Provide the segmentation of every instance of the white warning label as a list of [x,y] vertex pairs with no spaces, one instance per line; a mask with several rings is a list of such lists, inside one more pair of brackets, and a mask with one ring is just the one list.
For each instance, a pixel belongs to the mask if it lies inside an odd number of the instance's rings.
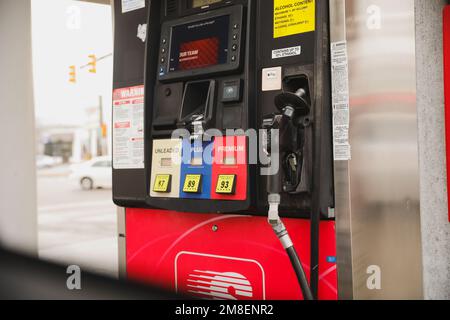
[[144,86],[136,86],[134,87],[122,88],[114,90],[113,95],[113,165],[114,169],[144,169]]
[[123,0],[121,1],[122,7],[122,13],[125,13],[140,9],[145,7],[145,0]]
[[351,160],[351,147],[349,139],[350,116],[349,101],[349,91],[348,60],[347,43],[346,41],[331,43],[332,75],[332,89],[333,111],[333,125],[334,147],[334,157],[335,161],[347,161]]
[[295,47],[285,48],[281,49],[277,49],[272,51],[272,59],[278,59],[288,57],[296,56],[301,55],[302,49],[301,51],[301,46],[297,46]]

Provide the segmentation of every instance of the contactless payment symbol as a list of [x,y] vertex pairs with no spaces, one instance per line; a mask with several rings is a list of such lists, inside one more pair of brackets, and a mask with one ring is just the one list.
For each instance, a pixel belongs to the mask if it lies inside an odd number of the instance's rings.
[[159,193],[169,193],[171,188],[171,175],[157,175],[155,179],[154,188],[153,186],[153,191]]
[[216,193],[219,194],[233,194],[235,193],[236,185],[236,175],[219,175],[217,184],[216,189]]
[[200,193],[201,189],[201,183],[202,175],[187,174],[186,176],[183,188],[183,192],[186,193]]

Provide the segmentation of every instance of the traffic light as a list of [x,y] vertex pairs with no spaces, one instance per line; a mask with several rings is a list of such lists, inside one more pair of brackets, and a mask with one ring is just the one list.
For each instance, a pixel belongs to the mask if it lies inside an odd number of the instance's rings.
[[101,129],[102,137],[105,138],[107,137],[107,126],[104,122],[101,127]]
[[98,71],[96,70],[97,60],[96,55],[92,54],[93,55],[89,55],[89,57],[91,60],[88,64],[91,68],[89,70],[90,73],[94,73],[94,74]]
[[70,70],[69,75],[69,82],[74,83],[76,83],[76,65],[75,67],[74,65],[69,67]]

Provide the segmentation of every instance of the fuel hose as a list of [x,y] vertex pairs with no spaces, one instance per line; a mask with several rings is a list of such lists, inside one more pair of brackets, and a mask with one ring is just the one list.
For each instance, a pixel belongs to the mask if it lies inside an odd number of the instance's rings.
[[298,255],[296,251],[293,243],[284,224],[280,219],[278,210],[281,200],[280,194],[270,194],[269,197],[269,222],[282,245],[286,251],[290,259],[292,265],[295,272],[305,300],[314,300],[313,295],[309,286],[305,272]]

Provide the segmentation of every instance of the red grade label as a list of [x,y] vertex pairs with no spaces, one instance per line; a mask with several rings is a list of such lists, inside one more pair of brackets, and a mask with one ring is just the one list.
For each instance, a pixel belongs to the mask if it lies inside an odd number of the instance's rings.
[[[247,154],[247,136],[230,136],[228,137],[216,138],[214,142],[212,176],[211,199],[218,200],[222,200],[245,201],[247,198],[247,181],[248,177]],[[220,194],[216,192],[220,174],[221,175],[235,175],[235,192],[232,194]]]

